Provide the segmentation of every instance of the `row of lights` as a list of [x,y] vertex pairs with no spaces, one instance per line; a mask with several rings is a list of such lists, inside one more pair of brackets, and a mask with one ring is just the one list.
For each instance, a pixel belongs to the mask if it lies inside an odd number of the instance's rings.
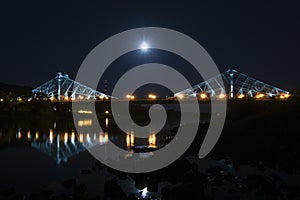
[[[148,99],[152,100],[156,100],[157,98],[158,97],[154,94],[149,94],[148,97]],[[126,97],[126,99],[133,100],[135,99],[135,96],[133,95],[127,94]]]
[[[208,99],[208,95],[205,93],[200,93],[199,96],[200,99],[204,100]],[[222,93],[218,95],[218,98],[223,99],[226,97],[226,94]],[[186,98],[185,97],[185,95],[183,94],[179,94],[175,96],[180,99]]]
[[[205,93],[200,93],[199,96],[199,98],[203,100],[208,99],[208,95]],[[266,97],[266,95],[262,93],[260,93],[255,96],[256,99],[262,99]],[[290,97],[290,94],[281,94],[280,97],[280,99],[286,99]],[[227,97],[228,96],[224,93],[222,93],[217,96],[219,99],[223,99]],[[242,94],[237,95],[238,100],[239,99],[242,99],[246,97],[246,95],[241,93]],[[182,99],[186,96],[183,94],[179,94],[175,96],[178,97],[176,98]]]
[[[66,101],[71,100],[73,101],[77,99],[74,97],[72,97],[64,96],[63,99],[64,100]],[[109,97],[107,96],[99,96],[100,101],[101,100],[105,99],[109,99]],[[84,96],[80,95],[78,97],[79,100],[83,100],[86,98]],[[52,97],[49,98],[50,101],[52,101],[56,100],[56,98],[52,96]]]
[[[203,100],[208,99],[208,95],[205,93],[200,93],[199,96],[199,98]],[[258,93],[260,94],[256,94],[255,98],[258,99],[262,99],[267,96],[266,95],[262,93]],[[290,94],[284,94],[286,93],[282,94],[281,94],[279,98],[282,99],[286,99],[290,97]],[[153,94],[149,94],[148,97],[148,99],[152,100],[156,100],[157,98],[157,96]],[[128,94],[127,93],[126,98],[130,100],[134,100],[136,96]],[[219,100],[220,99],[223,99],[227,97],[228,96],[224,93],[222,93],[218,95]],[[246,97],[246,95],[241,93],[242,94],[237,95],[238,100],[239,99],[242,99]],[[180,99],[182,99],[186,96],[183,94],[179,94],[175,96]],[[19,97],[18,99],[17,97],[17,101],[22,102],[23,100],[23,99]],[[108,99],[108,97],[100,96],[100,99]],[[79,99],[82,100],[85,98],[83,96],[79,96]],[[48,98],[52,101],[53,101],[56,99],[53,97]],[[64,100],[68,100],[69,98],[70,97],[65,97]],[[3,102],[5,100],[1,98],[0,101],[1,102]],[[26,100],[29,101],[31,101],[31,98],[30,98]],[[72,97],[71,100],[75,100],[76,99]]]

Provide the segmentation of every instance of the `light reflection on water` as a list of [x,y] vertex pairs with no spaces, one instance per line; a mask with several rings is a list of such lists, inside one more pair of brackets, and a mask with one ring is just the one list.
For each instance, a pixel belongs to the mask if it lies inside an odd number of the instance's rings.
[[[92,119],[82,119],[78,121],[78,125],[83,128],[76,134],[75,128],[68,130],[62,130],[57,128],[58,122],[54,122],[52,126],[45,133],[45,130],[37,130],[33,128],[32,129],[21,127],[17,128],[15,139],[13,138],[17,143],[30,145],[32,147],[49,156],[56,161],[57,165],[63,162],[67,162],[70,157],[77,155],[82,152],[86,150],[86,148],[90,148],[96,145],[105,145],[110,142],[114,142],[116,144],[121,148],[127,149],[128,155],[133,153],[133,148],[137,146],[135,146],[135,140],[136,140],[134,131],[128,130],[122,138],[122,134],[111,134],[108,128],[109,124],[109,118],[105,117],[105,127],[104,132],[89,132],[87,127],[91,127],[93,122]],[[155,130],[154,128],[149,130],[149,136],[142,144],[139,140],[137,147],[139,145],[151,147],[157,147],[157,139]],[[12,138],[7,138],[6,144],[11,142]],[[0,138],[1,141],[5,139]],[[144,154],[140,156],[146,156]]]

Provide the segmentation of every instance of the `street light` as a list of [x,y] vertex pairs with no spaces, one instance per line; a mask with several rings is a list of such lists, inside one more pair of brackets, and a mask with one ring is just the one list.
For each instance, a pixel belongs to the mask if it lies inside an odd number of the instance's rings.
[[227,96],[223,93],[221,93],[220,95],[219,93],[219,98],[222,99],[223,99]]
[[254,97],[257,99],[261,99],[261,98],[265,97],[265,95],[261,93],[259,94],[258,94]]
[[177,93],[176,98],[181,99],[185,98],[184,97],[184,95],[182,94],[178,94]]
[[133,95],[127,94],[126,97],[127,99],[134,100],[135,98],[135,96]]
[[157,99],[157,96],[153,94],[149,94],[148,97],[148,98],[153,100]]
[[207,94],[205,93],[201,93],[200,96],[201,99],[206,99],[207,98]]
[[290,97],[290,94],[284,94],[284,93],[280,95],[280,99],[286,99]]
[[243,94],[239,94],[238,97],[240,99],[242,99],[246,96]]

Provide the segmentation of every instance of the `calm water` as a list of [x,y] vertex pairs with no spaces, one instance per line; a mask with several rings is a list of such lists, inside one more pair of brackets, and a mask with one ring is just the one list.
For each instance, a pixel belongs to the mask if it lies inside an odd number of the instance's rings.
[[131,147],[138,146],[145,146],[158,147],[164,145],[163,139],[165,135],[170,134],[169,130],[173,128],[172,124],[165,127],[161,133],[156,135],[155,128],[149,130],[149,137],[146,139],[137,139],[134,137],[135,133],[129,129],[126,133],[122,132],[111,125],[109,116],[103,118],[100,122],[104,132],[86,132],[91,125],[96,122],[91,119],[87,115],[77,122],[81,130],[76,131],[73,120],[53,121],[45,119],[33,120],[12,120],[2,123],[0,130],[0,157],[1,161],[0,170],[0,189],[13,187],[17,190],[25,193],[40,190],[42,186],[57,181],[79,176],[82,169],[89,168],[97,162],[93,157],[86,149],[86,147],[92,147],[96,145],[107,145],[110,141],[123,149],[127,150],[129,154],[132,153]]
[[[73,120],[67,117],[53,120],[38,116],[31,115],[19,117],[3,117],[0,121],[0,191],[9,188],[13,188],[18,192],[28,194],[45,190],[50,190],[59,195],[73,193],[62,187],[61,182],[65,180],[76,179],[77,184],[84,183],[87,187],[87,194],[101,196],[105,194],[105,184],[117,176],[106,167],[94,170],[97,160],[85,148],[97,145],[104,146],[112,142],[132,155],[131,147],[136,146],[144,146],[161,147],[165,144],[164,139],[166,135],[174,134],[179,121],[171,119],[163,129],[158,134],[155,127],[149,129],[148,138],[138,139],[130,128],[125,133],[118,129],[110,115],[101,115],[99,122],[104,130],[99,132],[89,130],[90,126],[99,121],[93,121],[87,114],[75,123],[80,127],[76,132]],[[174,189],[171,193],[178,190],[178,184],[173,184],[174,180],[178,178],[179,183],[189,189],[192,184],[193,189],[199,187],[199,191],[204,190],[209,197],[223,199],[224,194],[231,196],[237,195],[249,199],[248,197],[257,198],[257,192],[261,191],[261,187],[258,183],[256,188],[249,190],[246,186],[256,180],[261,181],[260,175],[266,184],[272,184],[273,189],[285,195],[290,193],[289,188],[300,187],[300,175],[294,172],[288,173],[255,164],[238,166],[239,170],[234,169],[231,161],[225,160],[200,159],[192,156],[189,161],[198,165],[198,171],[193,171],[180,165],[167,175],[161,174],[161,181],[156,174],[143,179],[147,182],[158,182],[157,192],[153,193],[156,197],[161,198],[161,188],[165,187]],[[126,180],[118,179],[118,183],[127,194],[139,194],[140,190],[138,190],[135,184],[138,178],[134,180],[129,175]],[[201,124],[208,122],[209,118],[202,118]],[[83,175],[84,170],[91,171],[91,175]],[[221,181],[220,185],[215,185],[215,181]],[[231,180],[225,177],[236,177]],[[199,176],[199,180],[192,178]],[[169,173],[166,169],[163,173]],[[234,187],[235,193],[231,193],[233,189]],[[194,195],[193,190],[189,192]],[[263,194],[268,193],[263,190]]]

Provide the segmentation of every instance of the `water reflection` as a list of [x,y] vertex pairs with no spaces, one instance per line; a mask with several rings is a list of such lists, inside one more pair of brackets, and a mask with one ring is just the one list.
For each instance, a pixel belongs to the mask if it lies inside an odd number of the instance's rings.
[[126,145],[127,149],[129,149],[134,146],[134,132],[132,131],[127,131],[126,138]]
[[149,147],[156,147],[156,135],[155,130],[151,130],[153,131],[150,131],[150,134],[148,139],[149,145]]
[[92,124],[92,119],[85,119],[83,120],[79,120],[78,123],[79,128],[80,127],[87,126],[91,126]]
[[82,128],[77,134],[74,127],[68,130],[62,130],[61,128],[57,128],[60,123],[54,122],[51,128],[45,130],[39,129],[40,130],[23,128],[18,128],[16,132],[15,137],[16,142],[23,144],[27,144],[36,149],[46,154],[55,160],[59,164],[63,162],[67,162],[69,158],[78,154],[84,151],[88,148],[94,147],[96,145],[105,145],[112,141],[117,145],[122,148],[127,149],[128,153],[131,154],[135,151],[136,148],[143,147],[157,147],[157,145],[155,129],[149,131],[149,137],[141,142],[140,138],[136,139],[134,131],[130,130],[127,131],[126,134],[120,133],[113,133],[108,129],[109,125],[109,119],[110,118],[106,117],[104,123],[105,125],[104,132],[92,132],[88,127],[92,126],[92,119],[84,119],[78,120],[78,125]]

